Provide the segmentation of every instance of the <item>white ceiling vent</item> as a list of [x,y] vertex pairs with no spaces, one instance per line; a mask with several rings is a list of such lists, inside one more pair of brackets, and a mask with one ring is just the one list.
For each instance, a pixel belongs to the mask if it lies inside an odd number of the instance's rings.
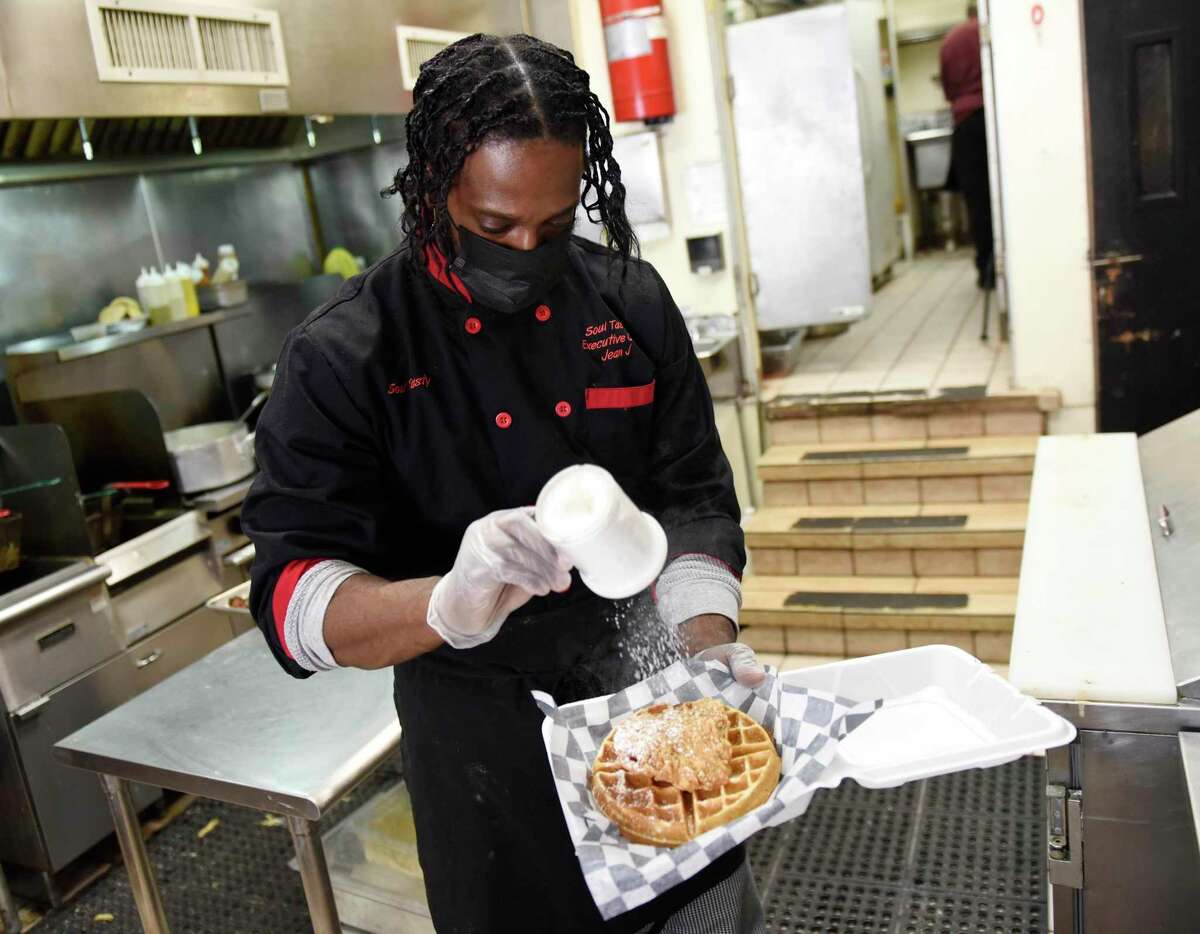
[[278,11],[190,2],[186,0],[85,0],[95,59],[101,81],[258,85],[288,85],[288,74]]
[[452,43],[466,37],[466,33],[397,25],[397,33],[404,90],[410,91],[414,89],[421,65]]

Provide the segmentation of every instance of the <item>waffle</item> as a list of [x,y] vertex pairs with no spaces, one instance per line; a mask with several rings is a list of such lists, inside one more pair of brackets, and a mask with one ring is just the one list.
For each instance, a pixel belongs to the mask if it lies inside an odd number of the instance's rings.
[[590,785],[598,809],[618,826],[624,836],[632,842],[667,847],[678,845],[745,814],[765,802],[778,783],[781,763],[772,739],[763,727],[744,713],[712,699],[707,699],[674,706],[656,705],[633,714],[616,727],[603,742],[594,761]]

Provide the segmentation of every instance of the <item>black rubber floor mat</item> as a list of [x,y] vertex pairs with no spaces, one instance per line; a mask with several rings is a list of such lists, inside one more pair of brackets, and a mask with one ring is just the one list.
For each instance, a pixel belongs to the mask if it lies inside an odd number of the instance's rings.
[[938,459],[960,457],[970,452],[969,446],[941,446],[937,447],[864,450],[813,451],[804,453],[801,462],[855,460],[878,461],[905,461]]
[[891,788],[877,789],[866,788],[853,781],[846,781],[829,793],[823,792],[814,799],[814,807],[861,808],[881,810],[899,810],[913,811],[924,783],[912,782]]
[[981,769],[933,778],[926,781],[928,810],[977,816],[983,814],[1008,818],[1040,818],[1043,813],[1044,783],[1042,776],[1043,763],[1040,758],[1028,757],[1001,768]]
[[897,888],[857,882],[826,881],[800,876],[780,878],[776,880],[771,900],[765,907],[767,930],[779,934],[889,934],[893,931],[902,891]]
[[1000,818],[951,815],[931,811],[926,813],[918,837],[914,860],[913,884],[919,888],[968,891],[984,896],[1026,899],[1038,899],[1042,889],[1042,881],[1037,874],[1044,848],[1043,823],[1036,819],[1011,820]]
[[1046,909],[1043,902],[1002,899],[991,899],[975,893],[930,893],[914,897],[908,909],[903,925],[897,929],[902,934],[1002,934],[1043,934],[1047,929]]
[[970,400],[984,398],[987,394],[987,385],[971,385],[973,386],[955,387],[948,387],[941,390],[936,398],[943,399]]
[[[200,799],[148,842],[147,850],[157,878],[171,931],[180,934],[296,934],[312,930],[299,874],[287,866],[294,852],[286,825],[273,822],[257,811]],[[113,869],[66,907],[46,912],[44,920],[34,929],[40,934],[77,934],[94,931],[104,934],[143,934],[115,841],[100,845],[111,850]],[[389,761],[341,801],[328,815],[326,826],[332,826],[398,778],[398,768]],[[214,818],[220,822],[201,839],[198,835]],[[95,916],[112,914],[112,921],[94,922]]]
[[1045,840],[1041,817],[1042,761],[1029,757],[1001,767],[963,772],[875,792],[848,780],[836,789],[818,792],[808,812],[772,837],[751,845],[751,861],[764,903],[768,931],[800,934],[1045,934]]
[[825,530],[829,529],[859,531],[909,530],[960,528],[966,525],[968,516],[957,515],[852,517],[806,517],[798,519],[792,526],[792,530]]
[[784,606],[844,607],[851,609],[945,609],[962,608],[968,606],[968,596],[964,594],[860,593],[804,591],[797,591],[785,597]]
[[853,880],[900,886],[906,881],[909,842],[913,818],[912,811],[814,807],[797,822],[789,851],[784,854],[779,866],[780,877],[813,876],[836,880]]
[[853,526],[854,531],[869,530],[941,529],[962,527],[966,525],[968,516],[956,515],[913,516],[897,517],[882,516],[878,517],[864,517],[856,519]]
[[[747,843],[748,857],[764,903],[768,931],[780,934],[1042,934],[1045,930],[1045,849],[1040,820],[1042,761],[1032,758],[984,771],[970,771],[875,792],[848,781],[838,788],[818,792],[804,817],[754,835]],[[148,843],[172,929],[185,934],[293,934],[311,929],[298,875],[286,866],[293,852],[285,826],[263,826],[263,815],[246,809],[200,801]],[[110,934],[141,934],[125,871],[119,865],[66,908],[50,912],[36,930],[41,934],[73,934],[95,930]],[[361,786],[328,817],[331,825],[398,777],[389,764]],[[214,817],[221,823],[202,839],[197,833]],[[94,923],[95,915],[111,912],[112,922]]]

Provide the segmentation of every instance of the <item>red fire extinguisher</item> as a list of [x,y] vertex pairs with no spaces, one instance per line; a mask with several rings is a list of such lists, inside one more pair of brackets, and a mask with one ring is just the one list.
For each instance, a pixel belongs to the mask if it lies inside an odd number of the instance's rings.
[[668,57],[665,22],[661,4],[644,0],[600,0],[616,121],[644,121],[651,124],[669,121],[676,111]]

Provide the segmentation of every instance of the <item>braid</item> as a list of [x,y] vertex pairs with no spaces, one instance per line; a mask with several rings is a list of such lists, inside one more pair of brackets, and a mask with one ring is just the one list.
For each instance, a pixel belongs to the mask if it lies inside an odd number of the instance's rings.
[[625,191],[619,166],[614,157],[609,115],[589,86],[588,74],[576,65],[570,53],[525,34],[504,38],[476,33],[447,47],[421,66],[406,124],[409,160],[382,195],[399,195],[403,201],[401,227],[414,262],[421,263],[429,246],[435,246],[448,256],[452,254],[451,224],[446,205],[448,194],[466,158],[488,139],[524,139],[547,138],[584,145],[581,203],[590,220],[604,226],[612,256],[625,262],[638,253],[638,241],[625,213]]

